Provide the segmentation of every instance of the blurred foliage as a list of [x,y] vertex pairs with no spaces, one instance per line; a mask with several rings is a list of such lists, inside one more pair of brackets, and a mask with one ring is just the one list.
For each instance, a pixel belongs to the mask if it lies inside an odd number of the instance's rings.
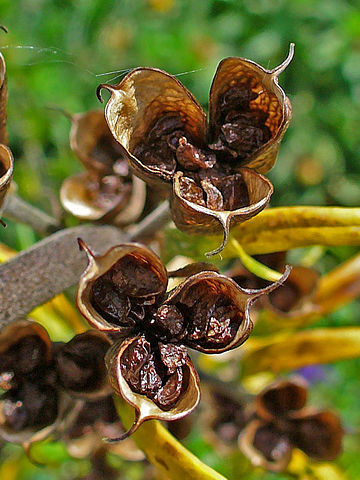
[[[9,103],[8,108],[10,143],[16,160],[15,177],[20,195],[32,203],[55,215],[59,215],[58,191],[63,179],[81,168],[69,147],[69,120],[46,107],[56,105],[75,113],[101,107],[95,96],[96,85],[104,81],[116,83],[130,69],[139,65],[158,67],[177,75],[206,108],[208,100],[208,92],[217,63],[224,57],[233,55],[250,58],[268,68],[273,68],[285,58],[291,41],[296,43],[295,59],[279,80],[293,103],[293,119],[281,147],[278,161],[270,176],[275,188],[272,205],[324,205],[357,206],[360,198],[360,138],[358,131],[360,120],[360,0],[258,0],[137,0],[0,0],[0,22],[8,27],[9,33],[0,35],[0,49],[6,58],[9,81]],[[337,462],[349,480],[360,477],[359,440],[360,414],[357,407],[360,390],[358,359],[336,363],[326,369],[326,381],[316,382],[313,389],[314,400],[323,405],[332,405],[341,412],[346,429],[351,433],[346,439],[345,452]],[[60,455],[59,466],[42,469],[32,466],[23,456],[19,448],[8,445],[1,452],[0,477],[13,480],[71,479],[87,473],[88,465]],[[186,444],[202,460],[230,479],[279,480],[295,477],[249,469],[242,456],[224,458],[203,440],[200,432],[195,430]],[[19,250],[36,242],[38,238],[28,227],[9,222],[8,228],[0,233],[0,241]],[[357,252],[353,247],[326,247],[316,265],[323,273]],[[320,321],[319,326],[339,326],[359,324],[358,305],[352,304]],[[123,478],[134,480],[144,478],[144,466],[117,460]],[[299,260],[308,252],[302,249],[290,253],[290,259]],[[322,478],[319,472],[311,478]]]

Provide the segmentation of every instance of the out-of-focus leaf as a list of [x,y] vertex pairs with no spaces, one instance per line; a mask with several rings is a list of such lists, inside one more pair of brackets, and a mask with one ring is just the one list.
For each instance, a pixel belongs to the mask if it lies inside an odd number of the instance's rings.
[[[322,207],[299,207],[281,207],[268,209],[242,224],[232,229],[232,236],[237,239],[248,254],[268,253],[313,245],[324,245],[328,246],[345,245],[360,245],[360,208]],[[218,237],[199,237],[186,235],[170,230],[168,234],[167,249],[169,246],[169,252],[165,255],[172,255],[171,248],[176,247],[176,253],[196,259],[202,258],[207,251],[218,243]],[[238,256],[230,241],[221,253],[223,258],[233,258]]]
[[[182,445],[157,421],[153,420],[146,422],[134,433],[132,437],[137,445],[145,454],[148,460],[162,473],[172,480],[182,480],[186,479],[199,480],[226,480],[224,477],[203,463]],[[118,397],[116,397],[117,408],[122,421],[125,427],[128,428],[133,424],[133,409]]]
[[271,337],[264,340],[264,346],[261,347],[261,342],[255,340],[253,344],[250,338],[243,347],[245,351],[242,363],[244,376],[264,371],[282,372],[281,371],[297,369],[307,365],[329,363],[341,360],[360,357],[360,327],[346,327],[342,328],[325,328],[302,331],[293,334],[289,333],[286,335],[275,337],[271,344]]

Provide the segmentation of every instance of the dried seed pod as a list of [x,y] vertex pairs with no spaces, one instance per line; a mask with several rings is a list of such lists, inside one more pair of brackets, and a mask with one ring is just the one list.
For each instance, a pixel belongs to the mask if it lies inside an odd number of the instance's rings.
[[344,432],[339,418],[334,412],[328,411],[319,411],[313,408],[308,408],[301,411],[292,413],[290,416],[293,420],[293,429],[290,434],[290,438],[295,446],[303,451],[310,457],[319,460],[334,460],[341,453],[342,447],[342,440]]
[[268,298],[264,300],[264,307],[270,309],[277,316],[289,318],[313,311],[316,311],[317,308],[312,301],[318,282],[320,276],[318,272],[313,269],[300,266],[294,266],[287,280],[279,291],[271,293]]
[[8,145],[8,136],[6,124],[7,118],[6,110],[8,94],[6,72],[6,66],[4,58],[0,52],[0,144]]
[[188,322],[186,335],[182,341],[191,348],[206,353],[219,353],[233,349],[242,344],[251,333],[253,326],[250,316],[250,307],[257,298],[270,292],[284,282],[289,274],[290,269],[288,268],[281,279],[277,282],[263,289],[255,290],[245,290],[238,286],[232,279],[214,272],[203,272],[190,277],[171,292],[164,305],[174,306]]
[[271,384],[271,385],[257,395],[255,402],[257,415],[263,419],[270,422],[278,420],[280,417],[289,416],[293,412],[303,409],[307,400],[307,391],[306,382],[300,378],[293,377],[291,380],[280,380]]
[[[273,190],[271,183],[258,173],[268,171],[274,164],[281,139],[288,125],[291,114],[291,104],[277,82],[277,78],[290,62],[293,55],[293,43],[288,58],[276,69],[268,71],[251,61],[240,58],[227,58],[220,63],[211,88],[209,105],[210,113],[208,126],[205,113],[188,90],[174,77],[163,71],[149,68],[139,68],[132,71],[116,86],[104,84],[98,87],[99,100],[102,87],[110,90],[111,96],[104,112],[111,132],[127,153],[130,164],[136,175],[151,184],[162,184],[165,188],[174,183],[171,198],[173,217],[178,228],[191,233],[208,231],[210,227],[213,233],[224,230],[224,243],[212,255],[223,249],[227,239],[231,219],[237,222],[244,221],[258,213],[268,204]],[[254,170],[241,169],[246,165]]]
[[144,183],[139,179],[131,175],[126,158],[121,147],[115,140],[109,130],[102,111],[95,110],[84,113],[69,115],[72,122],[72,126],[70,134],[70,146],[88,171],[68,177],[63,183],[60,192],[60,200],[65,209],[75,216],[82,219],[106,222],[121,225],[132,223],[139,217],[144,207],[146,195],[146,188]]
[[238,442],[240,450],[248,457],[254,466],[260,466],[265,469],[276,472],[284,471],[289,463],[291,458],[293,447],[288,437],[271,424],[260,420],[252,420],[247,426],[240,435]]
[[323,411],[313,408],[306,408],[307,391],[304,381],[296,378],[288,380],[276,382],[262,391],[255,400],[254,410],[257,418],[251,421],[239,437],[239,447],[254,465],[259,465],[269,470],[276,471],[281,471],[286,468],[290,460],[292,448],[298,448],[304,451],[309,456],[318,460],[331,460],[337,457],[341,451],[342,438],[344,433],[339,418],[335,413],[328,411]]
[[77,335],[67,343],[59,346],[56,352],[55,359],[56,370],[60,384],[66,391],[70,395],[80,398],[95,399],[102,397],[111,392],[111,388],[107,380],[105,362],[105,355],[111,344],[111,342],[106,335],[96,331],[87,331],[87,332]]
[[52,347],[50,339],[46,330],[39,324],[35,322],[24,320],[20,320],[9,325],[2,329],[0,333],[0,388],[7,391],[16,386],[18,379],[38,374],[39,369],[50,364],[52,357]]
[[[107,354],[106,359],[110,380],[114,390],[135,408],[136,413],[134,422],[130,430],[114,441],[121,440],[132,434],[145,420],[154,419],[169,421],[176,420],[188,414],[196,408],[200,399],[200,389],[198,375],[189,357],[185,358],[181,367],[176,368],[182,372],[182,381],[179,389],[178,376],[173,383],[170,375],[164,377],[169,379],[164,384],[153,364],[149,363],[149,356],[145,352],[144,345],[146,341],[141,335],[127,339],[122,343],[114,344]],[[140,389],[143,393],[139,393],[133,388],[137,381]],[[127,382],[133,377],[132,386]]]
[[111,249],[102,256],[95,256],[87,246],[81,241],[81,246],[87,253],[89,264],[80,281],[77,294],[77,305],[82,314],[93,327],[105,332],[115,332],[125,336],[134,330],[136,315],[129,319],[130,309],[135,310],[141,316],[142,305],[154,303],[156,298],[165,295],[167,284],[167,273],[160,259],[152,252],[139,244],[125,244],[117,246]]
[[[131,72],[116,86],[105,84],[100,85],[98,89],[98,97],[102,88],[106,88],[112,94],[105,108],[105,116],[111,131],[115,138],[126,150],[130,164],[135,174],[151,185],[160,186],[162,182],[170,182],[176,169],[176,163],[171,153],[171,147],[166,143],[160,150],[162,155],[158,157],[157,152],[153,153],[154,148],[149,152],[145,150],[141,156],[145,158],[142,162],[135,153],[141,146],[146,144],[146,137],[150,136],[150,142],[156,142],[158,137],[164,137],[177,132],[185,133],[185,137],[191,139],[201,146],[205,143],[206,131],[206,116],[202,108],[190,92],[173,76],[161,70],[150,68],[138,68]],[[159,152],[159,146],[155,149]]]
[[5,201],[5,197],[9,189],[13,173],[13,165],[14,163],[12,154],[9,148],[2,144],[0,144],[0,214],[3,205]]
[[284,92],[278,84],[278,77],[286,68],[292,60],[294,53],[294,44],[290,44],[290,48],[288,56],[282,64],[271,70],[267,70],[254,62],[243,58],[235,57],[227,58],[221,61],[217,69],[210,91],[209,111],[210,135],[214,142],[218,144],[217,149],[231,149],[235,164],[251,168],[260,173],[267,173],[274,165],[281,140],[289,124],[291,117],[291,104]]
[[21,389],[17,391],[7,393],[5,398],[0,399],[0,437],[9,442],[22,444],[27,451],[32,443],[42,441],[55,431],[58,431],[70,416],[74,410],[74,403],[72,399],[64,393],[58,393],[56,389],[52,389],[44,386],[41,388],[35,384],[31,385],[27,384],[27,386],[23,385]]
[[231,190],[231,194],[226,195],[227,199],[233,199],[233,209],[231,204],[225,209],[223,205],[209,207],[209,203],[206,207],[202,190],[198,187],[194,181],[184,176],[183,172],[177,172],[174,177],[173,188],[173,194],[170,199],[172,215],[176,225],[180,230],[192,234],[216,233],[223,232],[224,237],[221,245],[216,250],[205,254],[209,256],[219,253],[226,245],[230,229],[230,225],[240,223],[256,215],[268,205],[273,191],[273,186],[269,180],[252,170],[243,167],[237,174],[224,178],[223,189]]

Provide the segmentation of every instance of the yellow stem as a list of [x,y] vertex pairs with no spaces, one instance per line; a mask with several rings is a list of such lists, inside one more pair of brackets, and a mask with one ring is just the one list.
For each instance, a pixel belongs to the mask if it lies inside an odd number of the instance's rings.
[[252,273],[261,278],[268,281],[275,282],[279,280],[282,276],[282,274],[270,268],[259,262],[247,254],[240,244],[235,238],[231,238],[231,242],[242,263],[244,267]]

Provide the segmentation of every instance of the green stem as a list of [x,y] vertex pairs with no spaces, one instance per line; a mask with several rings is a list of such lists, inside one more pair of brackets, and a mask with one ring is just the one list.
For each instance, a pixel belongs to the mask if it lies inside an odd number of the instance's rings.
[[275,282],[279,280],[282,276],[282,274],[274,270],[273,270],[259,262],[247,254],[243,248],[235,238],[231,238],[231,242],[242,263],[244,267],[252,273],[261,278],[268,281]]

